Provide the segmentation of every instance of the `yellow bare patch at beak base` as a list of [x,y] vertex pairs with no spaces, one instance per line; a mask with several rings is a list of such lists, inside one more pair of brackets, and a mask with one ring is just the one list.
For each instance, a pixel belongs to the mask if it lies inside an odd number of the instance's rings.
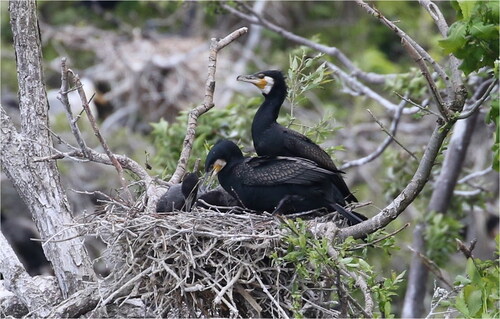
[[217,159],[213,165],[212,171],[211,178],[215,177],[226,164],[226,161],[222,160],[223,159]]
[[254,84],[262,90],[266,87],[267,83],[268,82],[264,79],[259,79],[259,80],[254,83]]

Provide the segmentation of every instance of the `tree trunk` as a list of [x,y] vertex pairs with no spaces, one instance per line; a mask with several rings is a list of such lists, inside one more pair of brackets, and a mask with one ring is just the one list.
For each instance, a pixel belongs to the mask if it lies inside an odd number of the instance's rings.
[[[468,118],[457,122],[454,129],[440,174],[434,185],[434,190],[432,194],[428,208],[428,212],[433,212],[446,213],[452,198],[453,192],[463,165],[464,160],[476,122],[479,112],[477,111]],[[403,318],[421,318],[425,309],[424,302],[426,294],[426,285],[428,277],[428,270],[419,255],[415,252],[412,257],[402,315]],[[424,238],[425,224],[419,223],[414,230],[413,239],[413,247],[415,251],[420,253],[425,254],[425,242]]]
[[0,110],[1,122],[1,166],[28,207],[40,233],[41,239],[47,242],[43,245],[44,253],[51,263],[63,295],[65,297],[81,289],[84,281],[93,280],[94,276],[90,261],[81,237],[76,229],[69,227],[73,222],[68,201],[64,190],[61,185],[59,173],[55,161],[34,162],[34,158],[50,156],[53,145],[48,129],[48,105],[43,78],[41,45],[35,0],[18,1],[12,0],[9,4],[10,18],[14,39],[19,87],[19,96],[21,119],[21,132],[18,132],[3,109]]

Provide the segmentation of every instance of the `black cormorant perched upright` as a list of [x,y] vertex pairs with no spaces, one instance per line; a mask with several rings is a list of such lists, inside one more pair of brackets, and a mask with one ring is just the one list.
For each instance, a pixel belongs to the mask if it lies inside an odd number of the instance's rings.
[[205,171],[217,174],[221,186],[247,208],[260,211],[287,213],[306,211],[323,208],[330,210],[334,209],[348,219],[350,225],[356,224],[366,219],[362,215],[344,210],[345,202],[344,197],[333,181],[334,172],[322,168],[312,161],[303,158],[291,157],[261,157],[245,158],[237,145],[228,140],[221,140],[215,144],[208,154],[205,164]]
[[252,137],[255,149],[259,156],[279,156],[300,157],[308,159],[314,162],[320,167],[328,170],[334,173],[333,179],[336,186],[344,198],[346,202],[357,202],[356,198],[350,191],[339,171],[328,154],[319,146],[305,136],[295,131],[282,126],[276,122],[281,107],[287,95],[287,88],[284,76],[281,71],[277,70],[260,71],[252,75],[241,75],[237,77],[238,81],[248,82],[253,84],[260,89],[265,99],[255,115],[252,125]]

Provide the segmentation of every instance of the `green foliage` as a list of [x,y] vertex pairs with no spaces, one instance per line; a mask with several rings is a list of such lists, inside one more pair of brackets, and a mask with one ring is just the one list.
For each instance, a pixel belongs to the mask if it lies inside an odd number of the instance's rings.
[[304,93],[316,88],[321,88],[323,84],[333,81],[329,76],[325,61],[314,69],[313,67],[318,64],[321,59],[322,61],[323,54],[318,54],[313,57],[307,56],[310,50],[302,47],[300,53],[292,53],[289,58],[290,62],[290,67],[287,74],[287,84],[289,89],[288,96],[291,106],[291,117],[293,122],[294,116],[294,107],[304,102],[306,98]]
[[442,266],[445,262],[449,261],[449,255],[456,251],[455,238],[460,238],[460,232],[464,226],[456,219],[456,216],[445,215],[441,213],[432,212],[426,215],[425,220],[426,225],[424,237],[427,244],[426,256],[440,266]]
[[[199,118],[191,157],[188,164],[188,168],[192,167],[198,157],[203,165],[207,152],[207,146],[212,145],[218,140],[222,138],[241,140],[244,145],[251,145],[249,128],[251,127],[251,122],[257,106],[262,99],[259,97],[233,104],[223,109],[214,108]],[[151,123],[153,129],[151,135],[157,153],[152,157],[151,162],[155,173],[160,174],[162,178],[167,178],[172,174],[176,166],[182,147],[184,137],[186,133],[186,127],[188,112],[183,110],[174,123],[169,123],[162,119],[157,123]]]
[[[375,318],[393,318],[392,307],[392,300],[403,281],[405,271],[399,274],[391,272],[390,278],[380,278],[380,273],[374,270],[372,266],[366,261],[366,247],[370,246],[372,250],[376,247],[391,250],[396,249],[394,237],[380,238],[386,235],[382,230],[369,236],[360,247],[364,247],[361,254],[356,242],[351,236],[342,242],[335,244],[330,243],[325,237],[318,238],[309,232],[307,223],[299,219],[294,220],[285,220],[281,227],[288,230],[287,235],[283,238],[287,249],[276,251],[270,255],[276,265],[283,266],[292,266],[296,269],[298,277],[292,287],[291,293],[294,313],[294,317],[302,318],[303,314],[299,312],[303,304],[301,296],[304,290],[319,282],[337,282],[337,272],[341,269],[352,272],[366,280],[379,311],[374,313]],[[345,293],[356,296],[360,291],[355,286],[354,278],[347,276],[345,272],[341,272],[339,276],[347,291]],[[339,298],[337,294],[331,293],[332,300]],[[332,250],[336,252],[337,256],[330,254]],[[358,314],[352,313],[353,317]]]
[[375,296],[375,300],[377,300],[379,309],[381,313],[381,318],[393,318],[395,317],[392,311],[392,296],[398,296],[396,292],[403,281],[404,276],[406,271],[401,272],[403,273],[398,274],[394,272],[391,272],[391,278],[386,278],[382,281],[378,283],[373,283],[371,288]]
[[496,128],[494,143],[492,147],[493,157],[493,161],[492,166],[496,171],[500,171],[500,128],[499,124],[500,110],[500,103],[499,96],[498,92],[494,94],[493,93],[492,98],[491,107],[486,118],[487,123],[493,122]]
[[[498,260],[483,260],[472,258],[468,258],[466,265],[466,276],[460,275],[456,277],[455,285],[462,287],[455,299],[452,305],[466,318],[500,318],[499,304],[500,300],[499,286],[500,278],[499,274],[500,270],[498,264]],[[497,248],[498,246],[498,237],[497,239]]]
[[478,1],[462,0],[458,2],[458,10],[460,19],[451,25],[446,39],[439,41],[440,45],[447,54],[452,53],[458,58],[463,60],[460,68],[467,75],[475,71],[484,66],[493,67],[499,55],[499,4],[497,0],[487,1]]

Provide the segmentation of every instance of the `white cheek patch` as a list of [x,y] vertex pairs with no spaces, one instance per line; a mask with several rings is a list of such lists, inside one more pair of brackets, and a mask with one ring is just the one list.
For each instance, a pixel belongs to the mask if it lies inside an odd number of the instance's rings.
[[264,78],[266,82],[266,84],[262,91],[265,94],[269,94],[274,84],[274,79],[272,77],[266,76]]

